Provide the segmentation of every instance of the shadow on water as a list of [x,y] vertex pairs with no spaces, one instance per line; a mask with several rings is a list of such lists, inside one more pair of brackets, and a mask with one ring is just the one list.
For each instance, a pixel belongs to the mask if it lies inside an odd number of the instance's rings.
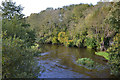
[[[91,49],[80,48],[70,47],[65,47],[60,45],[56,45],[44,44],[45,45],[41,45],[42,51],[41,56],[39,57],[37,57],[37,59],[39,63],[39,65],[42,65],[43,71],[39,77],[40,78],[108,78],[112,77],[110,75],[110,71],[108,67],[102,68],[105,66],[107,66],[107,63],[103,60],[105,59],[94,54],[95,51]],[[79,58],[83,58],[85,57],[90,58],[96,62],[100,64],[104,65],[101,69],[100,67],[97,71],[96,69],[91,70],[87,69],[84,67],[77,64],[76,61]]]

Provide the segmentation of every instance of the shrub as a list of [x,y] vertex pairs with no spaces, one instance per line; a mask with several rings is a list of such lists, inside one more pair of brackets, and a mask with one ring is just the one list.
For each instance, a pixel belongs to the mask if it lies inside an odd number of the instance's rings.
[[84,47],[84,42],[85,36],[83,35],[78,35],[74,37],[73,41],[75,46],[80,47]]
[[57,37],[53,37],[52,42],[52,44],[57,44],[58,42],[58,38]]
[[95,48],[96,46],[96,42],[95,38],[86,38],[85,41],[85,46],[87,46],[87,48]]
[[73,40],[69,40],[69,46],[73,46]]
[[17,37],[21,39],[22,40],[24,40],[24,45],[25,43],[27,47],[29,47],[33,45],[34,45],[35,40],[36,36],[35,31],[31,29],[30,28],[29,24],[26,24],[25,20],[23,19],[18,20],[16,15],[15,17],[14,15],[14,18],[10,20],[6,19],[3,19],[2,22],[2,31],[6,33],[6,36],[5,34],[3,38],[7,38],[12,37],[13,38],[15,34],[16,36],[14,37]]
[[2,46],[2,60],[3,58],[2,63],[2,77],[5,78],[33,78],[38,76],[39,71],[39,67],[37,67],[37,61],[36,63],[33,57],[34,55],[34,51],[32,49],[25,47],[26,45],[25,46],[24,41],[18,38],[13,37],[15,38],[10,37],[10,38],[3,39]]
[[109,49],[107,50],[110,54],[110,58],[109,63],[111,66],[110,65],[111,70],[111,74],[118,76],[120,76],[120,50],[119,52],[120,46],[120,35],[118,32],[115,37],[113,39],[113,43]]
[[35,56],[39,56],[37,55],[41,53],[41,50],[39,44],[38,45],[36,42],[34,46],[31,46],[31,51],[33,51]]
[[77,48],[78,47],[82,47],[83,44],[82,41],[83,43],[82,39],[78,39],[76,43]]
[[65,32],[59,32],[58,37],[58,41],[59,39],[60,43],[64,43],[66,41],[64,40],[68,40],[64,37],[66,37]]
[[38,43],[45,43],[45,37],[40,37],[42,38],[38,39]]
[[64,43],[65,46],[69,47],[73,46],[73,40],[68,40],[68,38],[67,38]]
[[50,37],[46,37],[45,42],[46,43],[52,43],[52,37],[48,36]]

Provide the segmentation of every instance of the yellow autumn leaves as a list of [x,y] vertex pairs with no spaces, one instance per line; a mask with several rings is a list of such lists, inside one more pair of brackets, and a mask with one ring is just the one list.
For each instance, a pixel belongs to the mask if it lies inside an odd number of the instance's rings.
[[73,40],[69,40],[69,39],[65,32],[59,32],[58,37],[59,38],[55,37],[54,37],[52,41],[54,43],[52,44],[57,43],[57,39],[61,44],[63,44],[68,47],[68,46],[72,46],[73,42]]

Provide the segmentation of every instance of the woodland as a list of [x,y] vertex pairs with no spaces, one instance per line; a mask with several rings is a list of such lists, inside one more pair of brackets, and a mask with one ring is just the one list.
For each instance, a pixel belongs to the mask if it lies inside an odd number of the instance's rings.
[[[22,14],[23,7],[19,5],[18,7],[15,2],[2,2],[2,6],[0,7],[2,11],[0,12],[2,15],[2,19],[0,19],[2,22],[2,34],[1,32],[2,40],[2,64],[3,68],[2,77],[4,78],[15,77],[19,78],[24,77],[22,78],[26,77],[30,78],[37,77],[37,74],[35,74],[39,67],[35,68],[34,65],[37,65],[36,64],[32,58],[32,57],[37,55],[35,54],[41,52],[40,49],[42,47],[37,47],[41,44],[44,44],[61,45],[68,47],[87,48],[93,49],[97,52],[94,54],[102,56],[107,60],[111,70],[111,75],[115,75],[116,77],[120,76],[120,2],[99,2],[95,5],[89,4],[73,4],[68,6],[64,6],[61,8],[52,9],[51,7],[38,13],[31,13],[31,15],[26,17],[25,18],[23,12]],[[20,63],[14,67],[12,67],[15,71],[11,71],[11,67],[6,68],[9,66],[17,64],[15,63]],[[32,65],[32,67],[28,69],[27,67],[29,66]],[[19,72],[24,68],[23,73]],[[29,62],[26,65],[25,62]],[[12,74],[12,73],[16,73],[17,74]]]

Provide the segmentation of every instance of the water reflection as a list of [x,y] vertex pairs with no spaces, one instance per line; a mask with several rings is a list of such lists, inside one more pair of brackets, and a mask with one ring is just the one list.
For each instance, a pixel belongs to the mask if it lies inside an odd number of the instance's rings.
[[40,74],[42,75],[38,77],[41,78],[57,78],[59,76],[61,78],[90,78],[88,77],[95,78],[107,78],[111,77],[109,73],[109,69],[107,68],[96,70],[89,70],[83,67],[84,66],[79,66],[76,62],[77,59],[79,58],[83,58],[85,57],[90,58],[96,62],[103,65],[106,65],[106,61],[105,63],[104,58],[97,56],[94,54],[95,51],[91,49],[84,49],[72,47],[66,47],[58,45],[43,44],[45,45],[41,45],[42,50],[43,50],[41,54],[42,56],[38,58],[39,64],[40,64],[45,67],[45,69],[44,73]]
[[20,56],[17,60],[13,61],[12,62],[10,65],[5,65],[1,68],[3,68],[3,74],[6,74],[2,76],[5,76],[11,78],[35,78],[33,77],[42,78],[109,78],[111,77],[109,73],[109,69],[106,68],[97,70],[89,70],[82,66],[79,66],[76,62],[77,59],[79,58],[83,58],[85,57],[90,58],[98,63],[105,65],[106,65],[106,62],[102,60],[104,60],[104,58],[97,56],[94,54],[94,50],[90,49],[83,49],[72,47],[66,47],[58,45],[53,45],[47,44],[41,45],[40,43],[40,47],[42,51],[40,54],[42,55],[36,57],[31,54],[29,54],[25,56]]

